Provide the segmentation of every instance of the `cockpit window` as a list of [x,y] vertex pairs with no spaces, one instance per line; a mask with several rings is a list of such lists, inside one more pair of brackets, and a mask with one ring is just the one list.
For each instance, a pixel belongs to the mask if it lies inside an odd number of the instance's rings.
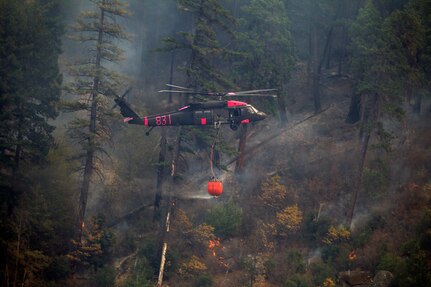
[[258,113],[257,109],[256,109],[252,106],[247,106],[247,108],[248,112],[252,114],[257,113]]

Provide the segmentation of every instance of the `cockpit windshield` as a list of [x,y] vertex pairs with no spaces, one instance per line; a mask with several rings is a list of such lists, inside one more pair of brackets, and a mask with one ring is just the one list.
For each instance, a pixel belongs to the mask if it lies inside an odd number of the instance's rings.
[[247,109],[250,114],[254,114],[258,113],[258,110],[252,106],[250,104],[249,106],[248,104]]

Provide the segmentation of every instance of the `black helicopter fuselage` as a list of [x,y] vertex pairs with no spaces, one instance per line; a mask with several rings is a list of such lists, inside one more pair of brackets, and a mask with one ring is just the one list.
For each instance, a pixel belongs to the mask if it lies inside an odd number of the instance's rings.
[[142,118],[137,115],[123,99],[116,99],[117,104],[120,106],[121,114],[125,117],[124,122],[152,127],[163,126],[190,125],[195,125],[204,126],[211,125],[218,126],[222,124],[229,124],[232,130],[236,130],[241,124],[245,124],[262,120],[266,117],[266,114],[257,110],[252,106],[244,102],[231,100],[223,101],[212,101],[191,103],[175,111],[154,115],[146,116]]

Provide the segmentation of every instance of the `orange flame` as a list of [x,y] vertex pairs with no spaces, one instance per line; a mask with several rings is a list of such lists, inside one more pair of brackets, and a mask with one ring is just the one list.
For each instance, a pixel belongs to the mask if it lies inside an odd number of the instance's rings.
[[213,256],[216,257],[219,262],[219,264],[226,268],[226,269],[230,268],[228,264],[224,262],[224,258],[221,256],[217,257],[216,250],[214,249],[219,248],[224,249],[224,245],[223,247],[219,238],[218,238],[214,240],[210,239],[208,244],[208,248],[209,248]]
[[217,257],[215,250],[215,248],[220,247],[221,245],[220,238],[219,240],[218,238],[214,240],[210,239],[209,241],[208,248],[211,250],[214,257]]
[[220,239],[216,239],[214,240],[210,239],[209,241],[208,248],[212,250],[216,248],[216,247],[220,247],[221,243],[220,244]]
[[357,256],[355,251],[351,251],[348,256],[348,259],[350,260],[354,260],[358,257]]

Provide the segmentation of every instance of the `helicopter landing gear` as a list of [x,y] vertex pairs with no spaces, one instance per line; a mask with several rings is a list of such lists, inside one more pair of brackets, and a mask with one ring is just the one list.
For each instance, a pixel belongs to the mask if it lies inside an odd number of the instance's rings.
[[239,125],[236,123],[230,123],[230,128],[234,131],[236,131],[238,129]]
[[217,120],[215,121],[214,122],[214,127],[215,129],[219,129],[221,127],[222,123],[221,121]]
[[239,125],[237,122],[233,121],[231,121],[230,124],[230,128],[235,131],[238,129]]
[[152,127],[150,127],[145,133],[147,137],[148,135],[149,137],[150,133],[154,127],[153,125]]

